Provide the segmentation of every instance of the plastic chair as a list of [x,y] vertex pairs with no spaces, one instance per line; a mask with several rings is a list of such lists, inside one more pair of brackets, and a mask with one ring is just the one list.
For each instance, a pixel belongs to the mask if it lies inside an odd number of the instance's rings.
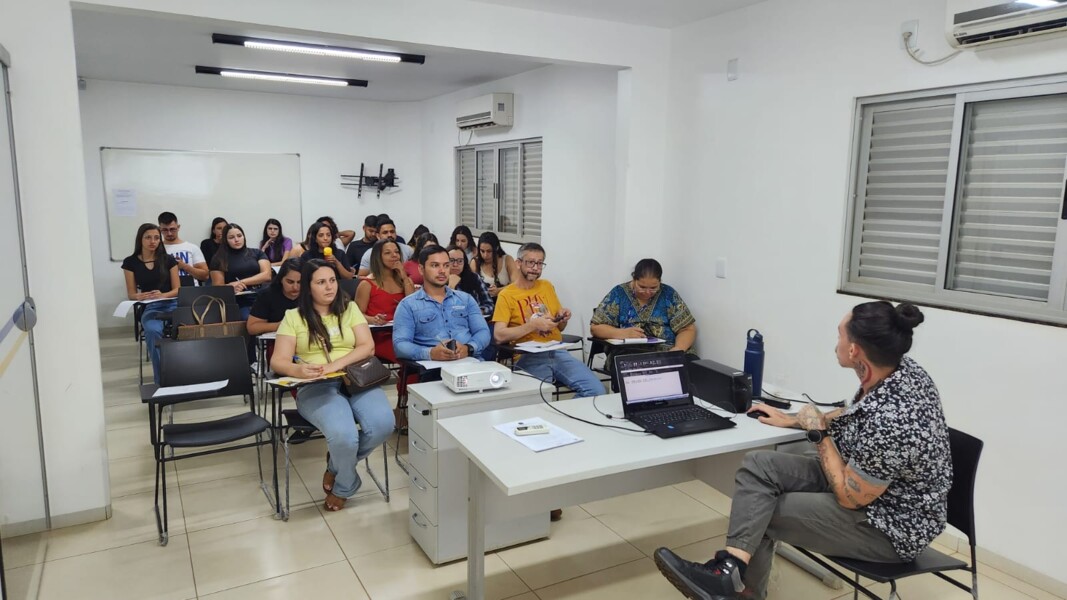
[[[259,465],[260,486],[268,500],[280,513],[277,470],[277,445],[271,422],[263,415],[274,416],[274,408],[258,410],[253,391],[253,384],[245,355],[243,337],[229,337],[186,341],[164,340],[160,345],[160,386],[153,384],[141,386],[141,400],[149,406],[150,434],[156,464],[155,509],[160,546],[168,543],[168,516],[166,466],[168,462],[255,446]],[[234,395],[245,396],[249,406],[230,416],[196,423],[163,424],[163,412],[165,408],[194,401]],[[153,398],[157,388],[229,380],[223,388],[214,391]],[[273,498],[264,480],[260,445],[271,444],[273,460]],[[256,439],[247,443],[176,455],[173,450],[217,446],[252,437]],[[269,432],[269,440],[263,440],[263,434]]]
[[[296,409],[286,409],[281,411],[282,420],[281,435],[285,459],[285,500],[281,514],[282,519],[287,521],[290,513],[290,474],[291,464],[290,445],[295,445],[317,439],[324,439],[324,435],[312,424],[305,419]],[[390,496],[387,446],[383,443],[384,483],[380,481],[370,466],[369,456],[363,460],[368,473],[375,484],[383,495],[386,502],[390,502]],[[357,428],[361,427],[357,420]]]
[[[978,465],[984,444],[981,440],[963,432],[949,428],[949,434],[953,468],[953,483],[948,496],[947,522],[967,536],[970,547],[970,565],[928,547],[913,561],[906,563],[879,563],[829,556],[824,559],[798,546],[798,551],[843,580],[848,581],[848,577],[829,563],[831,563],[853,573],[854,599],[861,593],[875,600],[880,598],[859,584],[859,577],[866,577],[879,583],[889,583],[891,589],[889,600],[898,599],[896,580],[915,575],[931,573],[971,594],[974,599],[978,600],[978,589],[974,505],[974,489]],[[971,573],[971,587],[966,586],[943,573],[953,570],[964,570]]]

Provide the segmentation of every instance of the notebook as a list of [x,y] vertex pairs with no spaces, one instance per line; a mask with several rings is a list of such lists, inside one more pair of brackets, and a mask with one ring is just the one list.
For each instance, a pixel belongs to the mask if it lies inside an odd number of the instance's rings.
[[614,358],[616,372],[619,378],[624,414],[626,419],[662,438],[668,438],[735,427],[735,423],[696,404],[690,391],[686,364],[685,353],[680,351],[618,355]]

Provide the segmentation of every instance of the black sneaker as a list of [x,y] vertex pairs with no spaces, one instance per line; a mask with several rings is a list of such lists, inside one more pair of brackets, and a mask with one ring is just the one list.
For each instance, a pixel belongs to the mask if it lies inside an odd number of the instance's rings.
[[721,551],[716,554],[716,558],[704,564],[687,561],[681,558],[667,548],[658,548],[654,554],[654,560],[661,573],[681,592],[690,600],[731,600],[739,598],[739,594],[744,588],[741,578],[739,566],[735,558]]

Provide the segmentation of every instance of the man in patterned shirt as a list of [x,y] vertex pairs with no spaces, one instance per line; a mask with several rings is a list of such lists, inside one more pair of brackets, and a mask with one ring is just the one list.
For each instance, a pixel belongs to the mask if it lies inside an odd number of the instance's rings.
[[836,353],[840,366],[854,369],[861,385],[849,406],[824,414],[809,403],[794,417],[762,404],[757,408],[769,415],[758,420],[771,425],[806,429],[808,440],[815,444],[819,458],[769,451],[750,452],[737,473],[726,547],[705,564],[686,561],[664,547],[655,551],[655,562],[667,579],[690,599],[713,600],[742,597],[765,599],[776,541],[786,541],[822,554],[879,562],[906,562],[915,558],[944,529],[951,478],[948,432],[936,387],[926,372],[906,354],[912,345],[912,330],[925,319],[917,307],[906,303],[895,308],[885,301],[859,304],[840,322]]

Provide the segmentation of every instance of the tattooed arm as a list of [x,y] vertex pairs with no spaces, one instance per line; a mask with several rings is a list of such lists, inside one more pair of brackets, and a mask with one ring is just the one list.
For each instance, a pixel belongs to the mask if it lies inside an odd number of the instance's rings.
[[[867,506],[884,493],[888,486],[873,484],[846,464],[831,439],[826,437],[817,446],[819,461],[831,489],[839,505],[849,509],[857,509]],[[825,430],[829,417],[838,415],[841,411],[835,411],[826,416],[813,406],[809,405],[801,409],[797,416],[799,426],[806,430],[816,429]]]

